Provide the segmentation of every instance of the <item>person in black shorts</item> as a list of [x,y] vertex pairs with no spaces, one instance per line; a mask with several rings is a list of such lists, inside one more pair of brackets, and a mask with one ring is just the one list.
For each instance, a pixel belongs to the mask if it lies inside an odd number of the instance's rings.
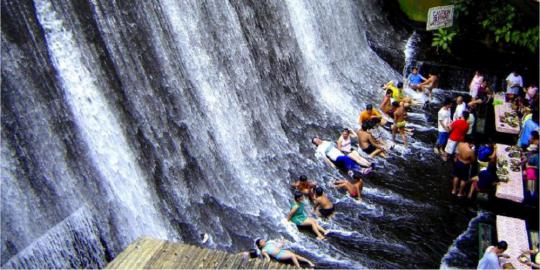
[[333,214],[334,212],[334,207],[332,203],[324,193],[324,191],[322,187],[317,187],[315,190],[314,210],[318,210],[319,216],[324,217],[322,218],[327,218]]

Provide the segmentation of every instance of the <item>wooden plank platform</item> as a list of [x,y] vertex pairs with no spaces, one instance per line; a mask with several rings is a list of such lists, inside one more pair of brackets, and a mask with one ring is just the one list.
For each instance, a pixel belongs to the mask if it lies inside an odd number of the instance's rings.
[[131,244],[112,261],[107,265],[106,269],[224,269],[294,269],[294,265],[283,264],[276,261],[266,262],[261,259],[247,259],[238,254],[232,254],[217,250],[202,248],[191,245],[176,243],[148,238],[140,238]]

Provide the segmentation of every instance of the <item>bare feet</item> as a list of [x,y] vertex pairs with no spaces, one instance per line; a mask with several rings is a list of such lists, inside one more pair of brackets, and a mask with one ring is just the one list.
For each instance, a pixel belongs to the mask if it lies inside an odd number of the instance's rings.
[[323,236],[318,236],[317,239],[319,240],[323,240],[326,238]]

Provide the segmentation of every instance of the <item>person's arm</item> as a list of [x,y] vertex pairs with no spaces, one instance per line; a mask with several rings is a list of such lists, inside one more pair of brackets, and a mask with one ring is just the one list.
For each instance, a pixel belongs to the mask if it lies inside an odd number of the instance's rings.
[[299,186],[299,182],[293,182],[295,183],[291,184],[291,187],[296,188]]
[[388,98],[386,95],[385,95],[382,101],[379,106],[380,109],[384,111],[384,105],[385,105]]
[[333,168],[336,168],[336,166],[329,158],[325,157],[324,156],[324,161],[330,166]]
[[497,158],[496,152],[497,154],[497,147],[498,146],[494,145],[493,150],[493,152],[489,157],[490,160],[495,162]]
[[292,217],[296,212],[298,208],[298,207],[296,204],[291,210],[288,215],[287,217],[287,221],[290,221]]
[[340,150],[341,152],[342,146],[342,141],[343,137],[341,135],[337,141],[337,146],[338,150]]
[[269,255],[264,251],[261,252],[261,253],[266,260],[266,261],[270,261],[271,259]]
[[318,199],[315,199],[314,202],[313,208],[313,212],[315,212],[320,205],[320,203]]
[[368,137],[368,139],[369,143],[376,147],[376,148],[381,149],[380,145],[376,142],[371,134]]
[[345,187],[346,185],[345,180],[337,180],[334,182],[334,186],[337,187]]

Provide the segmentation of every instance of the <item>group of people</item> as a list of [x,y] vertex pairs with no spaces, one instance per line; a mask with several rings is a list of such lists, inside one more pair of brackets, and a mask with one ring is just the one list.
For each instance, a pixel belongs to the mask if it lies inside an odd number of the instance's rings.
[[[471,198],[475,192],[493,193],[498,180],[496,170],[497,163],[496,146],[492,141],[478,145],[477,134],[490,134],[489,122],[493,123],[493,92],[480,72],[476,72],[470,84],[469,96],[459,96],[455,99],[445,98],[437,115],[438,135],[434,151],[445,161],[453,157],[452,184],[452,195]],[[373,135],[373,131],[382,128],[390,130],[395,143],[396,134],[400,134],[404,145],[408,146],[407,135],[413,132],[407,128],[407,110],[416,103],[413,99],[404,95],[402,82],[390,81],[382,86],[385,94],[378,110],[368,103],[358,118],[359,128],[356,132],[347,128],[342,130],[339,138],[335,141],[324,140],[318,137],[313,138],[311,142],[316,146],[316,156],[332,167],[340,170],[351,178],[334,181],[332,185],[347,192],[350,197],[360,201],[363,185],[362,176],[369,174],[376,166],[372,160],[377,157],[385,158],[392,145]],[[524,160],[527,181],[536,182],[538,173],[538,92],[534,84],[523,90],[523,82],[516,71],[507,77],[507,98],[517,105],[522,117],[522,132],[519,139],[519,146],[527,153]],[[329,232],[317,223],[317,219],[311,218],[306,209],[305,198],[312,204],[312,213],[322,218],[329,218],[335,211],[334,205],[325,193],[325,189],[303,175],[292,184],[294,200],[286,219],[299,227],[305,227],[312,231],[322,241]],[[298,267],[301,261],[313,266],[312,262],[305,258],[283,248],[283,242],[256,239],[256,246],[265,258],[273,258],[279,261],[290,260]],[[438,76],[430,73],[427,79],[418,73],[415,66],[405,82],[412,89],[426,92],[431,102],[432,89],[438,86]],[[491,247],[486,252],[488,257],[480,263],[488,265],[493,254],[500,255],[507,248],[503,240],[497,247]],[[528,191],[535,193],[535,186],[528,184]],[[471,184],[467,195],[465,187]],[[250,256],[259,252],[250,251]]]
[[[509,255],[504,253],[507,250],[508,246],[507,242],[503,240],[504,241],[499,241],[496,245],[487,247],[483,255],[478,264],[477,269],[487,270],[496,269],[516,269],[514,265],[509,261],[510,257]],[[521,250],[522,255],[520,256],[525,256],[526,259],[524,263],[534,269],[539,269],[540,267],[539,244],[531,250]],[[531,256],[534,258],[532,260],[527,258],[527,256]]]
[[[406,109],[413,103],[412,99],[403,95],[403,87],[402,83],[389,82],[383,86],[388,92],[380,107],[382,111],[391,117],[394,121],[387,121],[379,111],[374,108],[372,104],[367,104],[365,110],[361,112],[358,118],[358,123],[360,127],[356,132],[347,128],[342,130],[339,138],[335,141],[324,140],[318,137],[313,138],[311,142],[316,146],[316,156],[332,167],[338,169],[351,178],[336,180],[331,184],[336,188],[344,191],[352,198],[360,202],[362,201],[362,191],[364,183],[361,176],[369,174],[375,168],[375,164],[372,160],[377,157],[386,158],[386,153],[394,147],[379,138],[375,137],[372,131],[379,128],[391,129],[394,137],[398,133],[402,133],[403,143],[407,145],[406,135],[412,131],[405,128],[406,120]],[[318,224],[317,219],[311,218],[306,208],[305,198],[312,204],[312,214],[325,219],[330,217],[335,211],[334,204],[328,197],[323,188],[312,181],[308,180],[307,176],[302,175],[291,186],[294,190],[293,194],[294,200],[287,215],[287,220],[299,227],[303,227],[312,231],[320,241],[327,237],[328,231]],[[256,245],[259,251],[253,250],[242,254],[252,257],[257,256],[259,252],[267,259],[273,258],[279,261],[290,260],[298,267],[301,261],[313,266],[311,261],[283,248],[283,242],[269,241],[262,239],[256,239]],[[389,103],[391,108],[387,110]]]
[[[496,146],[490,139],[490,134],[495,134],[494,121],[494,94],[481,72],[477,71],[469,84],[469,96],[458,96],[455,100],[447,99],[443,102],[437,116],[438,136],[434,150],[445,161],[452,156],[454,160],[452,174],[452,194],[461,197],[465,196],[466,186],[470,184],[467,198],[471,198],[475,192],[485,193],[492,195],[498,182]],[[535,197],[538,175],[538,132],[539,128],[538,121],[538,89],[533,83],[526,89],[522,88],[523,80],[515,70],[507,78],[507,89],[505,95],[507,101],[512,103],[520,119],[521,131],[519,135],[517,146],[521,148],[524,154],[521,158],[528,193],[531,197]],[[480,144],[477,137],[483,133],[488,138],[484,144]]]

